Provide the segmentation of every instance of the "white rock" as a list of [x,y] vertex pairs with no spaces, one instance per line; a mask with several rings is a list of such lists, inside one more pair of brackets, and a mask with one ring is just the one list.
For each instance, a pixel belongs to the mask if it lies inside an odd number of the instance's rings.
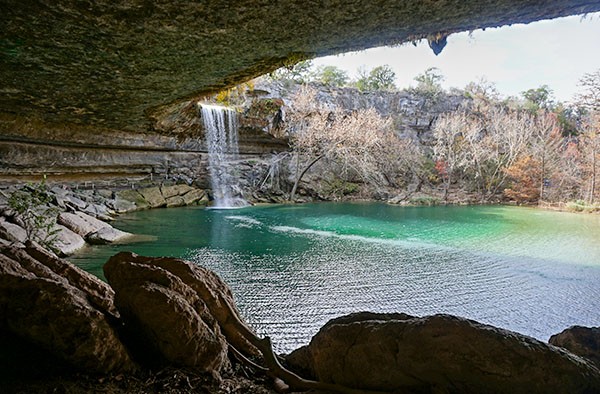
[[93,217],[81,212],[71,213],[65,212],[61,212],[58,218],[58,223],[64,226],[83,237],[90,233],[94,232],[104,227],[110,227],[110,225]]
[[86,238],[87,242],[94,244],[105,244],[119,241],[125,238],[132,236],[132,234],[116,229],[112,227],[104,227],[100,229],[87,235]]
[[53,249],[61,256],[66,256],[72,254],[85,246],[85,241],[82,236],[59,224],[58,224],[53,228],[59,230],[56,235]]
[[24,243],[27,239],[27,234],[26,230],[19,226],[15,224],[8,222],[2,217],[0,217],[0,237],[12,242],[17,242]]

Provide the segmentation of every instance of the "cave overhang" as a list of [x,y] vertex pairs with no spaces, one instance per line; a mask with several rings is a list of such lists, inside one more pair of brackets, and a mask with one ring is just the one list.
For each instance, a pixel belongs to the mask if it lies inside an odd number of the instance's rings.
[[103,128],[152,131],[158,113],[179,102],[215,92],[276,69],[309,58],[386,45],[395,45],[429,37],[444,37],[451,33],[599,11],[600,1],[566,0],[472,0],[408,0],[388,2],[366,0],[324,1],[161,1],[129,0],[125,1],[5,0],[0,5],[0,112],[16,117],[32,118],[54,124],[77,124]]

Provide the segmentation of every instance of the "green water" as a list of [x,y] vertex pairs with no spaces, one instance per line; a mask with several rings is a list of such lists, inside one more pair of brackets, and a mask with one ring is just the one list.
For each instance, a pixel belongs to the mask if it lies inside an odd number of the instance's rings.
[[102,277],[101,267],[108,257],[123,249],[146,255],[183,257],[213,269],[232,287],[242,314],[260,334],[271,335],[278,351],[287,351],[306,343],[329,318],[356,311],[404,312],[412,314],[452,313],[510,329],[544,340],[572,324],[600,326],[600,217],[511,207],[403,207],[375,204],[315,204],[249,207],[236,210],[212,210],[189,208],[144,211],[122,216],[114,225],[129,232],[157,236],[153,241],[90,248],[71,261]]

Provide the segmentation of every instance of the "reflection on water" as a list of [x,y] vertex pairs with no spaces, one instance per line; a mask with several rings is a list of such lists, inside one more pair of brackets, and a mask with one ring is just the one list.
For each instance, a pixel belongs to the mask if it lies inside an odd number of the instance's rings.
[[402,312],[418,315],[451,313],[514,330],[543,340],[573,324],[600,325],[600,218],[593,215],[578,215],[505,207],[399,207],[376,204],[308,204],[288,206],[255,207],[232,211],[193,209],[175,209],[140,212],[124,217],[118,225],[126,231],[159,235],[158,242],[92,250],[76,262],[92,271],[117,250],[129,249],[141,254],[183,256],[218,272],[232,288],[242,314],[261,334],[271,336],[278,351],[289,351],[303,344],[330,318],[355,311]]

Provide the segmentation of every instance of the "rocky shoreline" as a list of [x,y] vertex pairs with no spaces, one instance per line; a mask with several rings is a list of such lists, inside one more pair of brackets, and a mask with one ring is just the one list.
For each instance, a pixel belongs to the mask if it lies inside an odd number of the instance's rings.
[[[134,236],[113,227],[110,223],[117,215],[143,209],[200,205],[206,205],[209,200],[207,192],[203,189],[185,184],[169,184],[116,190],[104,189],[69,187],[63,185],[44,188],[49,202],[42,207],[31,207],[37,209],[51,209],[56,216],[56,222],[49,230],[55,232],[55,239],[51,248],[58,255],[63,257],[71,255],[89,244],[105,244],[117,242],[131,241]],[[0,245],[24,244],[28,238],[27,225],[9,205],[9,200],[12,194],[18,191],[30,192],[34,186],[30,185],[11,185],[0,188]]]

